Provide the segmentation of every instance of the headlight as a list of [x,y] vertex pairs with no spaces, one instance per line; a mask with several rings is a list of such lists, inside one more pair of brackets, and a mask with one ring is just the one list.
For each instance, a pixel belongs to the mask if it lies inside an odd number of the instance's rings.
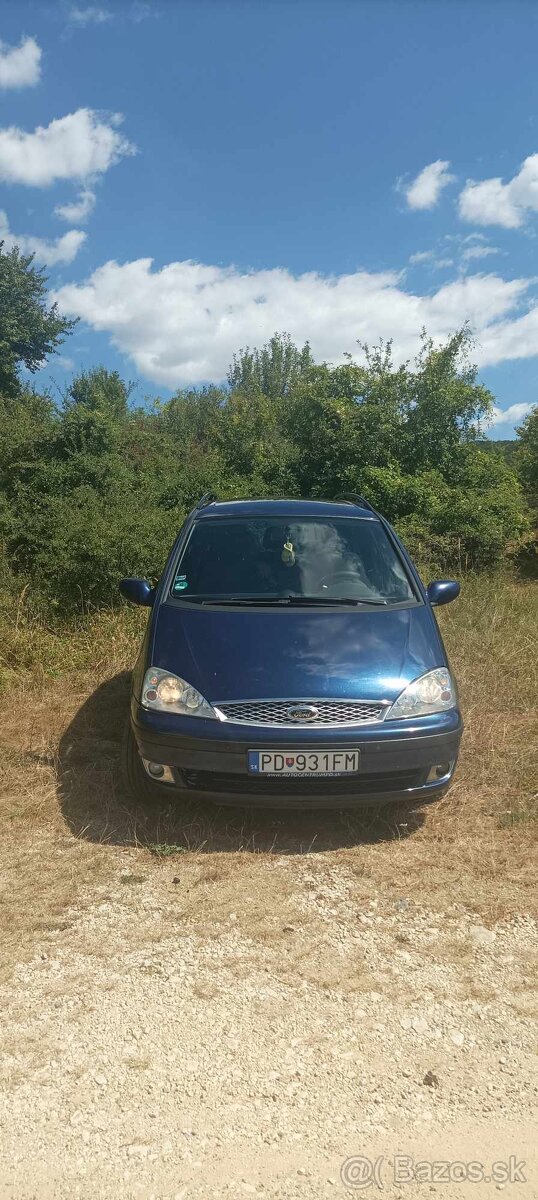
[[401,693],[388,712],[386,720],[398,718],[407,718],[445,711],[454,708],[457,703],[456,690],[448,670],[444,667],[434,669],[410,683]]
[[197,690],[182,679],[161,668],[150,668],[145,674],[142,692],[142,704],[146,709],[177,713],[184,715],[217,719],[214,709]]

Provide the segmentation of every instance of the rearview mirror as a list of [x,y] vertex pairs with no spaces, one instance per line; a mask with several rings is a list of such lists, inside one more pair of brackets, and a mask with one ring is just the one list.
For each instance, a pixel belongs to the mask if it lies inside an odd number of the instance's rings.
[[142,606],[152,606],[155,595],[155,589],[151,587],[147,580],[140,578],[129,577],[121,580],[119,584],[119,589],[122,596],[133,603]]
[[427,591],[428,598],[432,606],[439,606],[449,603],[457,598],[460,592],[460,586],[459,582],[451,580],[439,580],[431,582],[428,586]]

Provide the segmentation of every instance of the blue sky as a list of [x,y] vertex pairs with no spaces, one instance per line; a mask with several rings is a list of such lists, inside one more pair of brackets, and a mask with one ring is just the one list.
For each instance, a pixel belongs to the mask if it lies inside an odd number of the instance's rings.
[[51,3],[3,0],[0,18],[0,236],[33,250],[47,266],[51,288],[64,312],[82,317],[76,332],[40,375],[40,383],[62,388],[73,371],[102,361],[137,382],[136,397],[170,394],[176,387],[222,378],[234,348],[263,343],[275,329],[288,330],[297,341],[309,338],[316,358],[337,362],[360,341],[392,336],[398,362],[414,354],[422,325],[440,339],[468,318],[476,331],[480,378],[493,390],[498,408],[491,436],[506,437],[538,398],[538,7],[530,2],[416,0],[104,0]]

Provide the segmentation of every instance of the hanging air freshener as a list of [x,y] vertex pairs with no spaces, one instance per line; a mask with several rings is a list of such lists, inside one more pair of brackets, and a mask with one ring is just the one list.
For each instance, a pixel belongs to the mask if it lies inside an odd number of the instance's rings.
[[284,544],[281,557],[283,563],[290,566],[295,564],[295,553],[293,543],[290,541],[286,541]]

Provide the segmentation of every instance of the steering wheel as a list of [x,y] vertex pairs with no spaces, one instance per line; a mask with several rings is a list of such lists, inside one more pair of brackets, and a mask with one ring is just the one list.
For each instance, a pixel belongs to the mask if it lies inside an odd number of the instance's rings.
[[320,590],[325,587],[337,587],[344,584],[351,585],[355,588],[360,584],[360,580],[355,572],[346,569],[335,572],[333,575],[327,574],[320,580],[319,585]]

